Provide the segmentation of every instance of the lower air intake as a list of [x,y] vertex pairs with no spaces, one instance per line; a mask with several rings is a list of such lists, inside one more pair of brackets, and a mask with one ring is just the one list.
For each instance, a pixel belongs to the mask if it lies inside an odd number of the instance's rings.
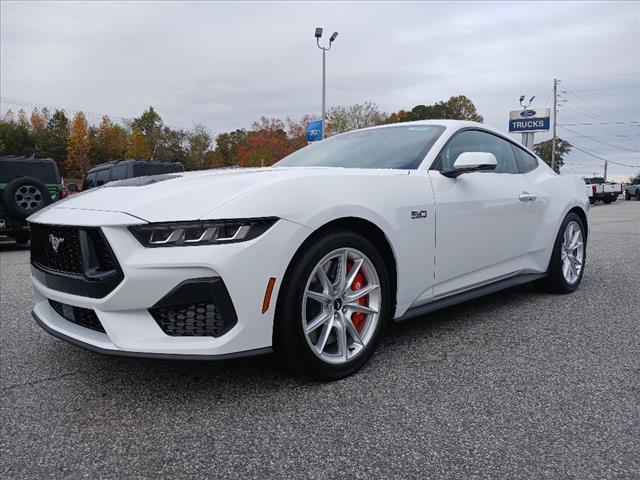
[[79,326],[100,332],[105,333],[105,331],[100,322],[96,314],[93,310],[65,304],[53,300],[49,300],[51,307],[61,316],[67,320]]
[[220,337],[231,329],[237,322],[236,313],[226,287],[219,277],[187,280],[176,287],[151,308],[149,312],[163,332],[169,336],[192,337]]
[[217,306],[212,303],[193,303],[191,304],[155,308],[150,311],[152,315],[160,327],[167,335],[174,336],[206,336],[219,337],[225,330],[225,323]]

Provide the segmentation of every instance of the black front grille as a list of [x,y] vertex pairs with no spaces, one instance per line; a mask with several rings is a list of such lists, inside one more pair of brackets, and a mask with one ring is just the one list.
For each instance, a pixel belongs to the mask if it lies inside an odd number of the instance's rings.
[[125,278],[114,254],[100,228],[65,226],[30,223],[32,274],[49,288],[77,295],[95,298],[102,298],[112,291]]
[[174,336],[208,336],[217,337],[221,335],[225,332],[225,322],[221,315],[219,308],[213,303],[194,303],[190,304],[153,308],[150,312],[160,327],[167,335]]
[[52,307],[60,316],[73,323],[92,330],[104,333],[106,333],[100,322],[94,310],[61,303],[50,299],[49,302]]
[[49,225],[30,223],[31,241],[31,262],[36,265],[58,272],[77,274],[83,274],[82,254],[80,246],[79,229],[76,227]]

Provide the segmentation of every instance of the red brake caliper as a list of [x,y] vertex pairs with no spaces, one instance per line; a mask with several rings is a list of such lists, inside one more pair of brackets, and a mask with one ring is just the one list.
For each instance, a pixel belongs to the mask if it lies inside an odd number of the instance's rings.
[[[361,272],[358,272],[353,281],[351,288],[354,292],[364,287],[365,285],[364,277],[362,276]],[[355,327],[359,330],[360,324],[364,321],[365,315],[364,313],[352,313],[352,321]],[[366,305],[366,296],[358,299],[358,303],[361,305]],[[354,264],[353,263],[349,261],[347,265],[349,272]]]

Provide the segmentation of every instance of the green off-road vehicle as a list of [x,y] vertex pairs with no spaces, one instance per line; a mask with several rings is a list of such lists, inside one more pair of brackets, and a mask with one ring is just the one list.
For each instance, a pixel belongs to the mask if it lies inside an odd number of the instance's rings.
[[7,236],[12,238],[19,244],[26,244],[29,240],[29,229],[26,218],[47,205],[61,198],[63,188],[57,164],[51,159],[41,159],[12,156],[0,156],[0,236]]

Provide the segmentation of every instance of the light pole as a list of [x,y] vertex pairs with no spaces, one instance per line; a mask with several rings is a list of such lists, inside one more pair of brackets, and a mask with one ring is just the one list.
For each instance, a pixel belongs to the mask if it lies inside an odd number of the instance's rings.
[[338,36],[338,32],[334,32],[330,38],[328,47],[322,47],[319,42],[323,32],[323,28],[315,28],[315,36],[317,43],[318,48],[322,49],[322,138],[325,138],[326,122],[326,54],[331,48],[332,44]]
[[[534,132],[529,132],[527,133],[522,133],[522,144],[528,148],[533,149],[534,137]],[[519,100],[519,102],[524,111],[528,109],[532,102],[536,98],[533,95],[526,104],[525,100],[525,95],[522,95]]]

